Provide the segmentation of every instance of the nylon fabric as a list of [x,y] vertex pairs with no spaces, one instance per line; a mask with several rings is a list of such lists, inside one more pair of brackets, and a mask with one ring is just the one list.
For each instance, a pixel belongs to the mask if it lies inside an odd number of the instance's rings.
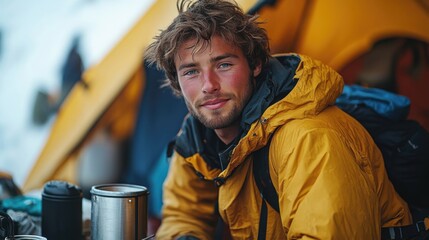
[[[213,179],[213,167],[205,157],[206,150],[201,158],[180,156],[180,152],[190,153],[198,149],[206,149],[215,145],[206,138],[196,138],[205,133],[201,130],[198,135],[186,134],[196,131],[195,124],[184,124],[176,146],[176,153],[172,159],[172,169],[165,183],[164,194],[164,221],[156,235],[161,239],[169,239],[183,235],[191,235],[204,239],[212,239],[213,218],[217,215],[213,212],[216,202],[223,221],[227,224],[234,239],[257,239],[262,199],[252,175],[253,163],[252,153],[266,144],[272,134],[269,160],[271,180],[279,195],[280,215],[268,205],[266,239],[380,239],[380,227],[411,224],[411,217],[406,204],[394,190],[386,175],[381,154],[369,135],[358,122],[333,105],[343,89],[343,79],[333,70],[317,61],[301,55],[292,54],[279,56],[270,62],[277,66],[279,62],[285,67],[269,72],[264,76],[273,81],[287,81],[282,84],[261,84],[262,88],[271,87],[275,89],[261,89],[260,92],[287,93],[278,102],[275,95],[266,109],[261,109],[259,117],[254,110],[250,115],[256,120],[247,128],[243,128],[243,133],[236,146],[231,152],[228,166],[218,174],[217,178],[227,179],[219,188],[214,187],[213,181],[201,180],[194,172],[209,173],[204,179]],[[253,104],[266,104],[253,98],[249,101]],[[290,67],[284,61],[295,62]],[[291,69],[295,69],[292,75],[287,71]],[[188,123],[196,120],[188,117]],[[253,96],[264,101],[259,95]],[[245,111],[243,122],[247,120]],[[193,139],[187,142],[187,136]]]

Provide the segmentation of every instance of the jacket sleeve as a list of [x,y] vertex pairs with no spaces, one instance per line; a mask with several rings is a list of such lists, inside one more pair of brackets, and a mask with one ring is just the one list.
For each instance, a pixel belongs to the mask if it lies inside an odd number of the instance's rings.
[[[273,139],[273,143],[270,150],[270,159],[282,159],[273,163],[272,171],[277,172],[277,185],[279,194],[280,212],[284,229],[289,239],[380,239],[380,210],[376,190],[371,179],[371,175],[364,170],[365,161],[356,160],[352,150],[337,132],[326,128],[308,128],[299,126],[301,130],[297,134],[288,135],[289,139],[284,141],[281,136]],[[279,131],[279,135],[283,134]]]
[[215,206],[217,199],[218,190],[213,182],[202,180],[198,177],[191,166],[176,152],[172,157],[168,174],[163,187],[163,216],[162,223],[156,234],[157,239],[174,239],[181,236],[192,236],[201,239],[212,239],[217,221],[217,216]]

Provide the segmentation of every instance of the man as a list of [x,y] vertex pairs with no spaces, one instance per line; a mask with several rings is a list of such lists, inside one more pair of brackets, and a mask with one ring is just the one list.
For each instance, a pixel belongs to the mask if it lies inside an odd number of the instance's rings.
[[[233,239],[257,239],[258,235],[270,239],[380,239],[381,227],[410,224],[411,220],[407,206],[394,190],[386,175],[381,154],[369,135],[360,124],[333,105],[342,90],[343,84],[342,78],[330,68],[305,56],[296,55],[270,56],[266,32],[258,24],[255,17],[245,15],[236,4],[223,0],[201,0],[193,2],[185,0],[178,4],[179,14],[168,28],[162,32],[147,49],[146,59],[165,71],[168,83],[176,93],[184,97],[190,114],[185,120],[177,138],[168,176],[164,184],[163,222],[157,233],[158,239],[213,239],[218,213],[227,226]],[[253,160],[252,153],[266,145],[270,137],[269,162],[270,176],[279,196],[279,213],[268,206],[266,231],[260,232],[259,224],[262,199],[252,174]]]

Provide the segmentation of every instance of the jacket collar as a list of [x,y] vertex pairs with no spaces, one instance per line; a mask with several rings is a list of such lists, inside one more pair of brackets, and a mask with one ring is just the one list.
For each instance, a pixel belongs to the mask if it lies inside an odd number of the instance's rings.
[[269,66],[262,77],[264,79],[258,79],[258,87],[246,106],[243,111],[241,126],[244,134],[246,134],[252,124],[262,116],[262,115],[269,106],[285,97],[293,88],[296,83],[293,79],[296,69],[301,59],[296,55],[291,55],[290,57],[286,58],[281,62],[275,58],[270,59]]

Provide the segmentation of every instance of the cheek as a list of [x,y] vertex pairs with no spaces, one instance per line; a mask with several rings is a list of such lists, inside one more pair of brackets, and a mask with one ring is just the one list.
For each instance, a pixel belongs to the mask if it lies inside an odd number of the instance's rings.
[[188,102],[192,102],[193,100],[197,95],[199,90],[198,90],[199,88],[195,82],[185,81],[180,81],[179,79],[179,84],[182,91],[183,96]]
[[231,81],[229,83],[232,88],[235,89],[242,91],[247,92],[248,90],[251,86],[249,75],[249,73],[247,74],[243,74],[244,70],[243,72],[237,72],[231,75],[230,77]]

